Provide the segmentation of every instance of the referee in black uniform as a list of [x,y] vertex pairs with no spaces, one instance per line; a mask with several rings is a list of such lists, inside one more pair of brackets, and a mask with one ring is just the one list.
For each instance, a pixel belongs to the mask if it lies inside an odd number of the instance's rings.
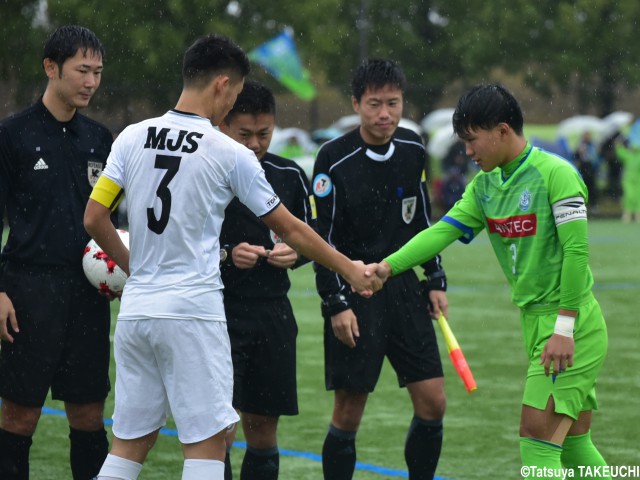
[[[438,257],[423,266],[427,281],[420,282],[413,270],[397,277],[369,300],[350,293],[351,289],[340,276],[320,266],[316,265],[316,281],[325,321],[325,379],[327,389],[335,391],[333,414],[322,452],[324,479],[339,480],[352,478],[356,460],[355,436],[360,425],[368,395],[375,387],[386,355],[396,372],[400,386],[407,387],[414,409],[405,446],[405,456],[411,480],[433,478],[441,450],[445,399],[442,367],[432,320],[441,310],[446,314],[446,278]],[[323,145],[317,155],[312,186],[318,212],[317,231],[334,247],[351,258],[370,263],[385,257],[429,224],[430,205],[425,179],[425,149],[419,136],[410,130],[397,126],[402,114],[405,77],[397,63],[384,60],[369,60],[359,66],[352,80],[352,104],[362,124],[354,130]]]
[[29,451],[42,408],[50,387],[53,398],[64,402],[70,429],[70,459],[73,479],[86,480],[97,475],[109,448],[103,421],[104,402],[110,389],[108,373],[110,354],[110,302],[88,283],[82,271],[82,256],[89,237],[83,226],[84,210],[93,186],[104,167],[112,142],[112,135],[106,127],[77,113],[77,109],[86,107],[100,83],[103,66],[104,47],[92,31],[78,26],[64,26],[55,31],[44,46],[43,65],[48,81],[43,97],[30,108],[3,121],[0,125],[0,212],[8,214],[9,237],[0,257],[0,393],[2,399],[0,433],[0,478],[4,480],[29,479]]
[[[278,478],[279,460],[276,433],[279,415],[298,415],[296,379],[296,349],[297,325],[287,294],[290,286],[287,270],[307,263],[290,246],[280,241],[270,229],[236,198],[226,208],[220,241],[225,311],[231,344],[234,373],[233,406],[239,410],[247,445],[240,476],[241,480],[269,480]],[[282,202],[291,213],[308,224],[312,223],[309,182],[305,173],[295,162],[267,152],[275,125],[275,101],[272,92],[265,86],[248,80],[230,112],[220,126],[221,131],[254,151],[264,170],[267,179]],[[231,465],[227,454],[225,480],[231,479]],[[228,437],[229,447],[233,436]]]

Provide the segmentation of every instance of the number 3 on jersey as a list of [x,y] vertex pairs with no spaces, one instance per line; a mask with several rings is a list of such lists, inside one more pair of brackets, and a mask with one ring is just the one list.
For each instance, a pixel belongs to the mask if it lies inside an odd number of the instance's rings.
[[168,186],[171,181],[178,171],[181,160],[181,156],[174,156],[157,154],[155,162],[154,168],[166,170],[166,171],[156,191],[157,196],[161,202],[161,206],[160,219],[156,218],[155,213],[153,208],[147,208],[148,228],[157,234],[162,234],[168,224],[171,206],[171,192]]

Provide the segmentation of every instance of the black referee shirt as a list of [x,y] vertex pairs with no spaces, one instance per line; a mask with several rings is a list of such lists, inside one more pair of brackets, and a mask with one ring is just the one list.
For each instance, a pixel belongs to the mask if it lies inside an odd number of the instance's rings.
[[58,122],[40,100],[28,109],[4,120],[0,125],[0,213],[6,209],[10,230],[8,239],[0,257],[3,263],[40,267],[81,268],[81,261],[85,246],[90,238],[83,226],[84,211],[93,186],[104,168],[113,140],[111,132],[104,126],[78,113],[68,122]]
[[[366,263],[378,262],[401,247],[416,234],[429,226],[431,209],[424,174],[426,153],[420,137],[410,130],[399,127],[389,143],[381,146],[371,146],[364,143],[358,128],[336,139],[324,144],[319,151],[315,162],[312,189],[315,196],[318,232],[330,244],[353,260],[361,260]],[[328,294],[350,293],[350,288],[341,277],[316,263],[316,281],[319,293],[324,299]],[[444,273],[441,268],[439,256],[423,265],[426,275],[440,277],[443,290],[445,286]]]
[[[290,286],[287,270],[269,265],[263,257],[253,269],[239,269],[234,266],[231,257],[232,248],[242,242],[262,246],[266,249],[272,249],[278,240],[270,229],[244,205],[235,197],[225,210],[225,217],[222,227],[220,241],[221,246],[227,249],[228,256],[221,269],[222,277],[225,289],[225,300],[236,301],[246,299],[272,299],[286,296]],[[300,166],[292,161],[267,152],[260,162],[265,173],[266,178],[286,208],[295,216],[312,226],[312,212],[310,204],[310,192],[308,178]],[[300,257],[294,268],[309,261]]]

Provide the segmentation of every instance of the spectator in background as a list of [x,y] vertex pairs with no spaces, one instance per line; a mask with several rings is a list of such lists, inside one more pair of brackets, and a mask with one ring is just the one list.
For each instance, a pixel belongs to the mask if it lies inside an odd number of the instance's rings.
[[575,165],[582,177],[588,191],[589,197],[589,205],[592,210],[596,208],[598,201],[598,194],[597,181],[599,169],[601,162],[601,158],[593,141],[591,132],[586,130],[582,135],[574,153],[573,157]]
[[617,140],[620,136],[620,132],[616,132],[616,133],[602,142],[599,153],[603,164],[605,164],[607,169],[607,179],[606,194],[613,200],[619,201],[622,194],[621,179],[622,165],[616,153],[616,146]]
[[457,201],[461,198],[466,186],[467,182],[466,178],[461,169],[457,166],[452,166],[447,173],[441,185],[441,200],[442,208],[446,211],[450,210]]
[[[471,164],[470,159],[467,155],[464,143],[460,140],[456,139],[455,143],[450,147],[448,152],[442,159],[440,169],[442,175],[440,181],[436,182],[435,189],[439,205],[444,213],[448,210],[460,199],[468,181],[467,174]],[[471,173],[471,177],[476,174],[476,168]]]
[[301,157],[305,153],[303,147],[296,136],[289,137],[285,146],[280,150],[279,154],[283,157],[292,160]]
[[633,125],[630,131],[628,140],[625,142],[620,141],[616,142],[615,153],[623,166],[622,171],[622,206],[623,210],[622,219],[626,224],[634,219],[636,222],[640,222],[640,122],[638,119]]
[[470,163],[470,160],[466,153],[464,142],[457,140],[451,147],[446,155],[442,160],[442,172],[450,172],[452,167],[456,167],[461,174],[466,175],[468,171]]

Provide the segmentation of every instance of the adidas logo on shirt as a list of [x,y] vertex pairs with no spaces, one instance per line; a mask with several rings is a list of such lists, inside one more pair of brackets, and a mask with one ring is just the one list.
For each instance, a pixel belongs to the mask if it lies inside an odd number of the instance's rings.
[[36,164],[34,166],[34,170],[42,170],[50,168],[48,166],[42,158],[40,158]]

